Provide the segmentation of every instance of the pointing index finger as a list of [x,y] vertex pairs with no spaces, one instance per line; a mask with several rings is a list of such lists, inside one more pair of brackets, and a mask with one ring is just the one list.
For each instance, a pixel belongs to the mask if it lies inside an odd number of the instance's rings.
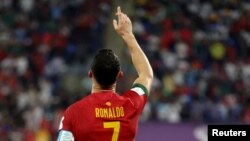
[[121,9],[119,5],[117,8],[117,13],[120,14],[121,13]]
[[116,14],[118,17],[118,24],[120,24],[122,20],[122,14],[120,6],[118,6],[117,9],[117,13]]

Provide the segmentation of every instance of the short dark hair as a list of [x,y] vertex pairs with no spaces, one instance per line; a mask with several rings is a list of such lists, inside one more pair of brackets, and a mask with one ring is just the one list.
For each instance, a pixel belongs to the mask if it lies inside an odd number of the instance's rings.
[[103,49],[99,50],[94,58],[93,63],[92,61],[91,69],[95,79],[101,86],[105,88],[110,86],[115,83],[118,73],[120,70],[120,62],[116,54],[110,49]]

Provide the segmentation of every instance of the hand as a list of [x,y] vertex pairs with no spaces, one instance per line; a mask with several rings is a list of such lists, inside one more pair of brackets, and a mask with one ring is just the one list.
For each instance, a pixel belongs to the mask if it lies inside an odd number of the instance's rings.
[[114,29],[115,29],[118,34],[122,36],[132,34],[132,25],[131,21],[127,15],[122,12],[120,7],[118,5],[116,14],[118,17],[118,21],[114,19],[113,22]]

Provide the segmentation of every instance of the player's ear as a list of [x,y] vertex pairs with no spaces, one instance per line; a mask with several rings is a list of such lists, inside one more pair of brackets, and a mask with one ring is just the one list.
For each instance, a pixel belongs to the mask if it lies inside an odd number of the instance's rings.
[[88,73],[88,77],[92,78],[93,74],[91,70],[89,70]]
[[123,72],[121,71],[119,71],[117,76],[118,78],[122,78],[123,76]]

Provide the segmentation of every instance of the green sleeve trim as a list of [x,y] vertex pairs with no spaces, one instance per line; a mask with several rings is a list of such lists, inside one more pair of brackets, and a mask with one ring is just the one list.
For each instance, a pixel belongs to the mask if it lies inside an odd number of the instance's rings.
[[136,84],[133,84],[132,88],[139,87],[144,91],[147,96],[149,96],[149,93],[146,87],[143,85],[139,83],[134,83]]

